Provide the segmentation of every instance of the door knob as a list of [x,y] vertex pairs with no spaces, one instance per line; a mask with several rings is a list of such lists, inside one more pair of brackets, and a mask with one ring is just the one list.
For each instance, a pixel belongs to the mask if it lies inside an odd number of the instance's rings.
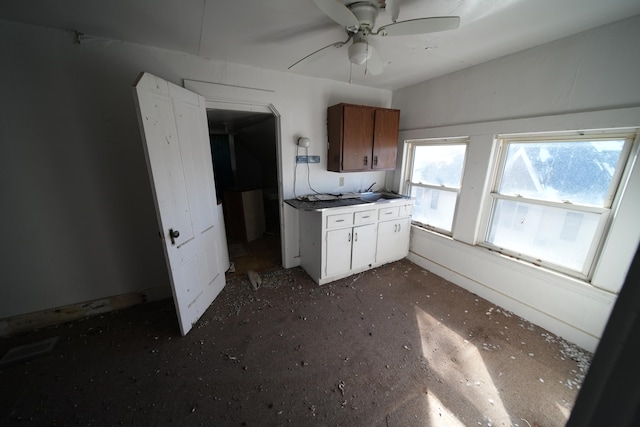
[[172,245],[175,245],[175,239],[179,237],[180,234],[178,230],[169,229],[169,234],[171,241]]

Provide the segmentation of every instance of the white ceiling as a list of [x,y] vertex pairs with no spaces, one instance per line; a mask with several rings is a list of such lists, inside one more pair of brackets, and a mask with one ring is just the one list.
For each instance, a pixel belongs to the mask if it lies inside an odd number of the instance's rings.
[[[288,67],[306,55],[324,46],[346,39],[345,31],[327,16],[310,0],[1,0],[0,5],[0,19],[82,32],[87,35],[127,41],[190,53],[195,55],[268,69],[301,74],[386,89],[396,89],[602,25],[640,14],[640,0],[398,0],[400,7],[399,21],[423,17],[457,15],[462,20],[457,30],[416,36],[376,37],[372,40],[387,64],[385,72],[377,76],[365,75],[363,66],[350,66],[347,56],[347,46],[337,49],[330,49],[328,54],[309,64],[298,66],[289,72]],[[381,8],[375,28],[391,22],[385,10]],[[354,0],[342,0],[348,4]]]

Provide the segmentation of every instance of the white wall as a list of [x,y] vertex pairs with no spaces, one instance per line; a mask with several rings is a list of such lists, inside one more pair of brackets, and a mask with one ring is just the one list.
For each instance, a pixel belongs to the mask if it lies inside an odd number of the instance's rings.
[[640,99],[640,86],[638,77],[639,51],[638,47],[640,16],[635,17],[507,56],[394,92],[393,104],[394,108],[402,107],[401,123],[402,129],[413,129],[514,118],[531,117],[572,112],[588,111],[633,106],[637,106]]
[[[179,85],[188,79],[269,90],[277,94],[282,116],[281,141],[283,198],[293,197],[293,169],[297,136],[306,135],[313,140],[308,153],[321,155],[321,164],[311,165],[311,184],[319,191],[355,190],[386,179],[384,173],[345,174],[345,187],[338,187],[338,174],[326,171],[326,107],[340,101],[388,107],[391,102],[391,92],[252,68],[134,44],[91,38],[76,45],[73,33],[0,21],[0,39],[8,42],[0,44],[2,95],[0,99],[0,181],[2,200],[0,219],[4,229],[1,251],[2,283],[0,287],[0,319],[66,305],[168,285],[168,278],[158,235],[158,231],[133,99],[132,85],[141,71],[149,72]],[[288,266],[298,265],[298,235],[296,210],[284,208],[288,247],[285,261]],[[307,194],[306,175],[300,173],[297,194]]]
[[[448,238],[413,227],[410,259],[438,274],[590,350],[596,347],[640,239],[640,226],[636,217],[640,204],[640,174],[638,165],[631,175],[624,196],[591,283],[586,283],[506,258],[474,245],[484,198],[490,178],[492,153],[495,148],[494,135],[501,133],[640,126],[640,84],[637,76],[640,65],[640,15],[632,18],[485,63],[394,92],[392,107],[402,109],[400,147],[405,139],[438,137],[471,136],[454,239]],[[395,173],[394,186],[400,186],[401,174]]]

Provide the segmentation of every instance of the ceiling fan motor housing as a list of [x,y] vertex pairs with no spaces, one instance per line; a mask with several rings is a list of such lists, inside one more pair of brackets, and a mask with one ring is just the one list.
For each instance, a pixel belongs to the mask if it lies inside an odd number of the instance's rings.
[[378,13],[378,8],[372,3],[368,1],[361,1],[350,4],[347,6],[356,17],[360,24],[359,30],[365,30],[365,33],[369,33],[374,27],[375,23]]

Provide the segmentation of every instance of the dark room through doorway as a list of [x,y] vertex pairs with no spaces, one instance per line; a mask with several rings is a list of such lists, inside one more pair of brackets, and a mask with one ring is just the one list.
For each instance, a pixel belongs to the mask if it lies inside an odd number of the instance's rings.
[[207,109],[207,115],[216,188],[217,203],[222,204],[231,267],[227,274],[227,280],[246,274],[250,269],[258,273],[282,267],[277,154],[277,123],[273,114],[260,112],[213,109]]

